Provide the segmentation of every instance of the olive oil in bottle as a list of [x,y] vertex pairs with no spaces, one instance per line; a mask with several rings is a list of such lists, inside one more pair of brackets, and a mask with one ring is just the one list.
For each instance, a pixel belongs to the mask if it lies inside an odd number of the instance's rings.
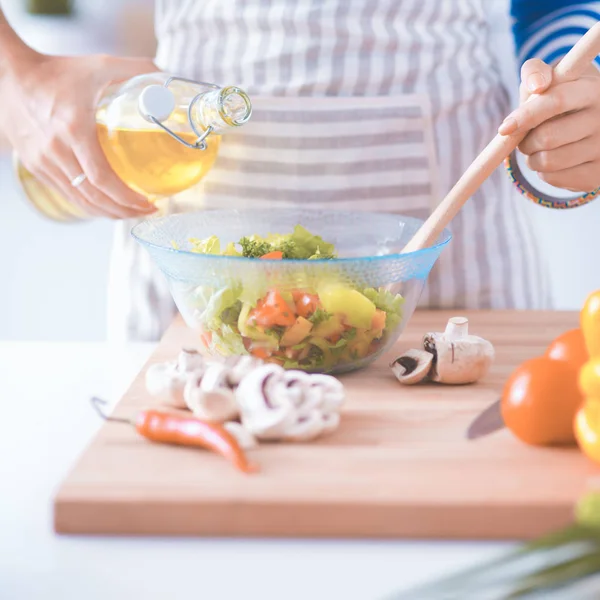
[[[253,111],[248,96],[240,89],[232,86],[223,88],[214,85],[177,78],[163,73],[153,73],[136,77],[122,84],[115,84],[107,88],[99,103],[96,113],[96,124],[99,143],[111,167],[125,184],[151,201],[177,194],[199,183],[211,169],[217,157],[222,135],[247,122]],[[14,164],[17,177],[27,197],[39,212],[56,221],[67,222],[90,218],[83,210],[52,188],[39,181],[26,169],[15,154]]]

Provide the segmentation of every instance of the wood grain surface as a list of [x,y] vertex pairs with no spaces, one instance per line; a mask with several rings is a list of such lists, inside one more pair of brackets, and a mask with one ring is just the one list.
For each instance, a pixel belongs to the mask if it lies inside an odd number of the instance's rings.
[[[251,452],[262,468],[257,476],[238,473],[221,457],[199,450],[158,445],[139,437],[132,427],[116,423],[105,423],[61,486],[55,499],[55,530],[64,534],[106,534],[155,535],[482,539],[527,539],[570,522],[574,503],[598,469],[575,449],[548,449],[527,447],[505,430],[471,442],[464,437],[471,420],[498,396],[506,377],[519,362],[539,354],[556,335],[577,325],[578,314],[557,312],[468,312],[471,333],[488,338],[495,345],[497,356],[491,374],[475,385],[455,387],[432,385],[405,387],[396,382],[387,364],[397,351],[418,346],[426,331],[442,331],[450,312],[417,312],[394,350],[368,369],[342,377],[349,396],[338,432],[309,444],[269,444]],[[174,322],[148,363],[174,359],[182,346],[194,345],[195,339],[179,319]],[[128,416],[153,404],[145,393],[143,370],[115,409],[115,415]]]

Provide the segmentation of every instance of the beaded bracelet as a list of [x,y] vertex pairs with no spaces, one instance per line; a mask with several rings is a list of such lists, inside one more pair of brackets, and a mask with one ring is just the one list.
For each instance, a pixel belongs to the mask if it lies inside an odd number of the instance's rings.
[[520,193],[528,199],[536,204],[549,208],[558,209],[565,209],[574,208],[585,205],[600,196],[600,187],[583,195],[572,198],[557,198],[538,190],[531,184],[527,180],[518,164],[516,157],[515,150],[504,160],[504,165],[511,180]]

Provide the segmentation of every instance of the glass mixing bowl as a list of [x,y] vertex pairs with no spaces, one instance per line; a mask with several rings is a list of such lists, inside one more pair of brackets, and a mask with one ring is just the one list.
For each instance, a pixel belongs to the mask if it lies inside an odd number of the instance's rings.
[[[422,220],[392,214],[292,209],[216,210],[171,215],[142,222],[132,229],[132,235],[149,253],[168,281],[173,298],[186,323],[198,334],[199,343],[211,357],[250,354],[292,369],[335,374],[365,367],[396,342],[414,311],[429,273],[451,236],[446,230],[435,245],[417,252],[401,254],[402,249],[422,224]],[[230,242],[236,243],[244,236],[292,233],[297,224],[335,246],[338,259],[274,260],[196,253],[190,240],[218,236],[222,249]]]

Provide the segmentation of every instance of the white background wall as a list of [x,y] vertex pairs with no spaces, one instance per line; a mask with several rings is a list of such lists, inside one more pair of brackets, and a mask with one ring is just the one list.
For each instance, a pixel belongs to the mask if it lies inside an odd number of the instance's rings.
[[[104,313],[106,304],[107,263],[111,239],[111,226],[108,221],[73,225],[60,225],[45,221],[28,207],[16,189],[10,166],[10,156],[5,150],[0,157],[0,339],[23,340],[103,340],[105,333]],[[79,17],[68,22],[51,18],[26,19],[19,11],[20,0],[1,0],[21,35],[40,50],[55,53],[106,52],[144,55],[152,41],[151,0],[87,0],[79,2]],[[524,209],[532,212],[547,260],[552,268],[552,281],[557,308],[579,309],[586,295],[594,289],[600,288],[600,265],[596,262],[600,255],[600,201],[573,211],[553,211],[542,209],[524,201]],[[494,20],[498,40],[493,43],[507,77],[514,79],[512,49],[504,1],[490,1],[488,5],[499,13]]]

